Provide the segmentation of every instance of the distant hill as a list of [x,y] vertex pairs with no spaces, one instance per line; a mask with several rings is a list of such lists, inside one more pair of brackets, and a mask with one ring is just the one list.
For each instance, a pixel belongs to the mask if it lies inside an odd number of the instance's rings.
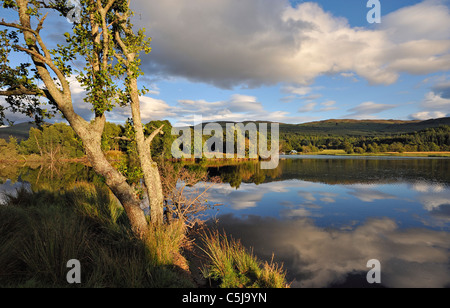
[[9,140],[9,137],[12,136],[16,138],[20,141],[23,140],[28,139],[31,127],[38,127],[34,124],[30,122],[25,122],[8,127],[4,127],[0,128],[0,139],[4,139]]
[[[416,120],[412,121],[392,120],[362,120],[340,119],[335,119],[299,124],[292,124],[280,123],[280,133],[292,133],[304,135],[318,135],[322,136],[326,135],[339,136],[378,136],[391,135],[417,132],[429,128],[435,128],[441,125],[450,125],[450,117],[442,118],[423,121]],[[224,129],[227,122],[218,122]],[[256,121],[255,123],[265,122],[266,123],[270,123],[270,121]],[[244,122],[245,124],[249,122]],[[207,123],[202,124],[206,125]]]
[[[292,124],[280,123],[280,133],[292,133],[304,135],[318,135],[322,136],[326,135],[337,136],[382,136],[417,132],[429,128],[435,128],[441,125],[450,125],[450,116],[444,118],[434,119],[423,121],[381,120],[362,120],[340,119],[335,119],[299,124]],[[34,123],[26,122],[7,127],[0,128],[0,138],[8,140],[10,136],[16,137],[20,141],[28,138],[30,127],[37,127]],[[218,122],[224,129],[227,122]],[[270,123],[270,121],[256,121],[256,123]],[[207,123],[203,123],[205,126]]]
[[423,121],[380,120],[328,120],[295,125],[287,124],[280,124],[280,132],[289,133],[295,133],[307,135],[323,135],[346,136],[376,136],[397,134],[410,133],[423,130],[429,128],[435,128],[441,125],[450,125],[450,117],[442,118]]

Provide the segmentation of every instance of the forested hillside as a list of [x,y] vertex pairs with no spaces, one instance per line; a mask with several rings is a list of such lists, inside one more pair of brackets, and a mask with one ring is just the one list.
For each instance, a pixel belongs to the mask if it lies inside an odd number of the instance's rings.
[[[450,151],[450,117],[425,121],[369,120],[362,121],[354,120],[331,120],[301,124],[297,125],[280,123],[280,151],[285,152],[296,151],[302,153],[309,153],[324,150],[344,150],[347,154],[358,153],[409,152]],[[46,124],[39,128],[30,123],[24,123],[5,128],[0,128],[0,151],[3,157],[15,157],[19,155],[26,155],[55,156],[69,158],[79,158],[84,156],[82,145],[70,126],[60,123],[52,125]],[[107,123],[105,129],[102,140],[103,151],[119,151],[125,153],[131,158],[136,154],[133,132],[130,122],[123,125]],[[164,134],[156,137],[152,146],[152,155],[171,159],[171,146],[176,137],[171,135],[172,124],[168,121],[154,121],[144,125],[147,134],[155,128],[164,124]],[[226,123],[220,123],[224,128]]]

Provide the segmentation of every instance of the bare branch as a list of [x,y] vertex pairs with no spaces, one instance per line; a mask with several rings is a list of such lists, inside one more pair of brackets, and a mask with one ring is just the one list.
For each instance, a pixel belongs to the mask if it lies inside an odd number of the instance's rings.
[[146,138],[145,142],[147,146],[150,146],[153,140],[156,136],[158,134],[164,135],[163,134],[165,133],[161,130],[163,129],[165,125],[162,125],[160,128],[152,132],[152,134],[147,138]]
[[36,31],[38,34],[43,27],[43,24],[48,15],[48,11],[39,22],[37,28],[36,27]]
[[0,96],[19,96],[23,95],[36,96],[42,96],[46,98],[50,99],[50,96],[47,90],[41,89],[29,89],[24,86],[24,85],[20,84],[19,85],[12,87],[11,86],[8,90],[4,90],[0,91]]
[[41,61],[45,63],[45,64],[49,64],[49,61],[43,56],[38,52],[30,49],[25,48],[21,46],[15,45],[13,45],[13,47],[19,50],[29,54],[37,58]]
[[111,8],[113,4],[114,4],[116,0],[110,0],[106,6],[104,8],[107,13]]
[[19,29],[20,30],[30,32],[35,35],[39,34],[34,30],[31,28],[27,27],[14,23],[8,23],[4,21],[4,19],[3,18],[0,22],[1,27],[2,26]]

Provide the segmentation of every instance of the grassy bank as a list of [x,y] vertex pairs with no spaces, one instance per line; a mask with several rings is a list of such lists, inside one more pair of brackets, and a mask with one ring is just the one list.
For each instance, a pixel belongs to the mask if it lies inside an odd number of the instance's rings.
[[[0,287],[71,287],[71,286],[108,288],[113,287],[192,287],[193,283],[180,274],[182,271],[176,263],[184,233],[182,225],[171,225],[158,230],[152,229],[146,241],[138,240],[131,234],[127,217],[106,189],[82,183],[63,193],[53,193],[44,190],[37,192],[19,191],[17,197],[9,197],[6,204],[0,207]],[[66,277],[68,271],[67,262],[72,259],[80,260],[82,281],[81,285],[68,285]]]
[[[106,288],[178,288],[197,287],[192,278],[188,263],[181,253],[187,242],[185,224],[178,222],[156,228],[151,226],[147,237],[143,240],[138,239],[131,233],[128,218],[106,187],[85,183],[81,183],[61,192],[54,192],[45,189],[35,192],[20,189],[15,196],[7,196],[5,204],[0,205],[0,287],[32,287],[57,288],[76,287],[89,288],[93,287]],[[219,276],[210,264],[219,264],[211,248],[207,260],[190,260],[193,264],[209,269],[205,276],[218,281],[221,287],[245,287],[249,286],[274,287],[282,286],[283,275],[273,280],[271,272],[278,274],[278,266],[267,266],[261,263],[236,242],[224,245],[230,251],[220,252],[229,256],[241,255],[236,259],[240,270],[239,277],[243,282],[232,282],[227,279],[233,275]],[[66,276],[70,269],[66,263],[73,258],[81,262],[81,285],[72,285],[67,282]],[[221,245],[222,239],[217,233],[217,239],[213,236],[205,237],[203,243],[210,248]],[[250,285],[253,275],[261,277]],[[261,270],[256,269],[261,265]],[[246,271],[244,265],[248,267]]]

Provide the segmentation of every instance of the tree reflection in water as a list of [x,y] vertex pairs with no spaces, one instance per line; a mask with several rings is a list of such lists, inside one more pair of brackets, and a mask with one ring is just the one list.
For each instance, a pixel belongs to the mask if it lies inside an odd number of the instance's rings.
[[[215,162],[204,162],[188,169],[207,173],[212,177],[219,176],[222,182],[213,186],[208,193],[209,202],[223,204],[218,213],[211,210],[210,215],[218,218],[218,228],[225,229],[226,233],[242,240],[243,244],[254,249],[255,254],[268,260],[275,254],[275,261],[283,263],[293,287],[369,286],[364,276],[369,270],[366,266],[368,260],[377,259],[381,261],[382,285],[388,287],[450,287],[450,159],[429,158],[372,158],[302,157],[291,159],[282,159],[278,168],[273,170],[260,170],[258,162],[246,162],[234,165],[221,165]],[[17,181],[28,182],[33,190],[44,189],[60,190],[78,181],[99,182],[103,181],[89,167],[79,164],[61,164],[57,170],[42,166],[23,166],[5,165],[0,168],[1,190],[14,186]]]

